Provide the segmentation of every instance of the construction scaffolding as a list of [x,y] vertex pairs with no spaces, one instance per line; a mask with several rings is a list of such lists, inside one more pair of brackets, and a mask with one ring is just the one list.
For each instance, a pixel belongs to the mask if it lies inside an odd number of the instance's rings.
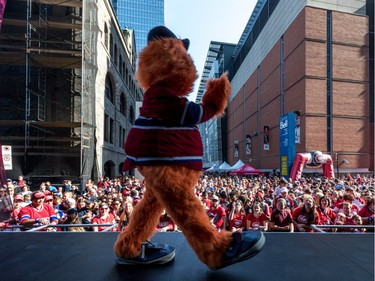
[[76,181],[92,175],[95,164],[95,110],[95,94],[95,79],[96,72],[95,43],[98,30],[97,25],[97,7],[94,1],[70,0],[16,0],[7,2],[0,37],[0,78],[2,82],[0,109],[0,143],[13,146],[13,169],[7,177],[16,178],[19,174],[34,178],[71,178]]

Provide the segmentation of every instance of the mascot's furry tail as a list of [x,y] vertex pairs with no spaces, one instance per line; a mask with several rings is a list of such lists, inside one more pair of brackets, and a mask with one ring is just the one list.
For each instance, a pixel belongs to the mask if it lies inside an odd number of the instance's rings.
[[206,91],[204,95],[202,100],[203,104],[212,108],[216,109],[216,116],[223,115],[228,102],[229,97],[231,93],[231,87],[230,83],[228,79],[227,73],[223,73],[219,79],[209,80],[206,87]]

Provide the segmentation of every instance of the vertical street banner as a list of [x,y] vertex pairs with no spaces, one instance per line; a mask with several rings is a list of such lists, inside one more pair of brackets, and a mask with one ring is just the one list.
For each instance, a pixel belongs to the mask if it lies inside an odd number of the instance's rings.
[[234,142],[234,157],[237,158],[239,157],[239,141],[237,140],[235,141]]
[[251,141],[252,141],[251,139],[251,135],[246,135],[245,142],[245,154],[247,155],[251,155],[252,146]]
[[2,159],[4,168],[4,170],[12,170],[12,147],[8,145],[2,145],[1,148]]
[[294,112],[288,113],[284,115],[280,116],[279,122],[280,132],[279,138],[280,140],[280,173],[282,177],[289,178],[290,173],[292,168],[296,153],[295,136],[295,122],[296,118]]
[[[7,180],[4,164],[4,153],[3,153],[5,150],[5,157],[7,160],[7,149],[4,150],[2,145],[0,143],[0,179],[1,185],[4,185],[6,182],[6,178]],[[7,147],[6,145],[5,147]]]
[[301,112],[299,111],[294,111],[295,115],[295,142],[296,144],[300,144],[301,143],[300,130],[300,116]]
[[263,130],[264,140],[264,150],[270,150],[269,141],[270,141],[269,136],[269,130],[270,130],[269,126],[264,126],[264,132]]

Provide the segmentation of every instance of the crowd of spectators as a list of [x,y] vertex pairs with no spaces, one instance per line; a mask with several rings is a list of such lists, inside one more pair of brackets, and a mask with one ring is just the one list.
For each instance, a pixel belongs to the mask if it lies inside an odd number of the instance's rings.
[[[218,231],[227,230],[234,232],[254,229],[265,231],[292,232],[313,232],[318,230],[311,225],[329,226],[350,225],[344,228],[337,227],[321,228],[325,231],[338,232],[358,232],[373,231],[373,228],[364,228],[363,225],[374,225],[374,191],[375,181],[374,177],[347,174],[331,180],[324,177],[304,177],[294,182],[277,176],[241,177],[216,174],[204,174],[196,184],[195,189],[196,196],[200,199],[212,224]],[[112,179],[101,177],[97,183],[89,179],[82,188],[68,180],[55,187],[48,181],[42,182],[36,192],[31,190],[21,175],[17,181],[8,180],[5,184],[0,186],[0,231],[20,231],[46,225],[45,231],[102,231],[106,229],[112,231],[121,231],[127,226],[133,209],[142,198],[148,184],[132,176],[122,176]],[[160,220],[154,231],[179,231],[178,227],[165,211],[160,216]],[[90,227],[83,227],[87,223]]]

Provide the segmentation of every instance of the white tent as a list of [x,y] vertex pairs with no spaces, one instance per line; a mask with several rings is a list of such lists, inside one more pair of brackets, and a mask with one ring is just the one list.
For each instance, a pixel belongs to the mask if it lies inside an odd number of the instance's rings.
[[221,172],[230,171],[232,170],[232,168],[228,163],[224,161],[219,167],[219,171]]
[[231,168],[232,170],[236,170],[241,168],[244,164],[241,160],[238,160],[237,163],[234,164]]
[[215,164],[206,170],[204,171],[213,172],[220,170],[219,169],[219,165],[217,164]]

